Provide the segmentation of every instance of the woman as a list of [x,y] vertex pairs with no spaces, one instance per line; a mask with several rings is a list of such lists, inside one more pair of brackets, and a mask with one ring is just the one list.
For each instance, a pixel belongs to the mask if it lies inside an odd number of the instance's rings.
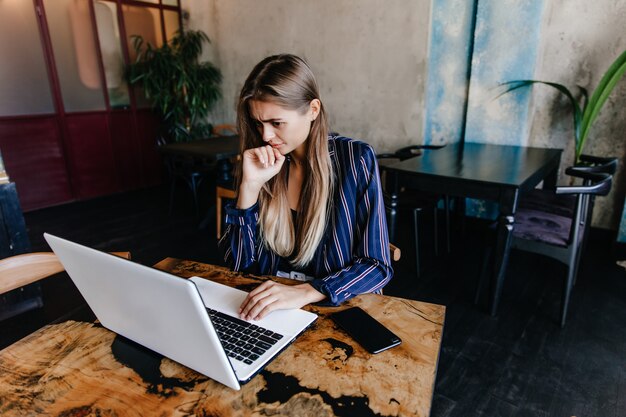
[[303,284],[292,286],[266,281],[250,293],[240,307],[240,314],[243,319],[256,321],[276,309],[297,308],[324,300],[334,306],[360,293],[379,292],[392,276],[385,214],[375,153],[369,145],[333,134],[329,136],[327,118],[312,71],[302,59],[292,55],[278,55],[268,57],[256,65],[246,80],[239,98],[237,123],[242,145],[242,160],[237,177],[239,183],[236,204],[226,206],[226,222],[228,226],[219,244],[224,259],[234,270],[289,277],[301,280]]

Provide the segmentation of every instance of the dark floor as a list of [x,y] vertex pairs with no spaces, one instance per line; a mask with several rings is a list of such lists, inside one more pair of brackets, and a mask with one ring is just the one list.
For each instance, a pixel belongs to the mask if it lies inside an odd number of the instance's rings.
[[[403,259],[395,265],[396,276],[384,291],[388,295],[394,295],[447,305],[447,312],[431,416],[596,416],[609,417],[626,416],[626,273],[611,258],[610,241],[604,233],[596,232],[590,242],[572,298],[567,325],[564,330],[557,326],[561,280],[566,270],[559,264],[535,255],[513,252],[498,317],[492,318],[472,303],[481,257],[481,224],[467,221],[464,237],[456,239],[453,255],[437,258],[426,256],[426,271],[418,280],[414,274],[412,235],[401,235],[395,243],[403,249]],[[173,215],[167,215],[167,189],[155,188],[51,208],[25,214],[33,251],[48,250],[41,235],[45,231],[105,250],[129,250],[136,261],[150,265],[167,256],[218,263],[213,221],[204,228],[198,226],[202,219],[194,217],[190,197],[181,191]],[[30,312],[0,325],[0,349],[80,304],[80,300],[70,280],[60,275],[53,280],[44,281],[44,296],[50,300],[47,310]],[[202,211],[212,219],[215,212],[204,206]],[[410,234],[411,227],[399,227]],[[399,219],[406,224],[402,213]]]

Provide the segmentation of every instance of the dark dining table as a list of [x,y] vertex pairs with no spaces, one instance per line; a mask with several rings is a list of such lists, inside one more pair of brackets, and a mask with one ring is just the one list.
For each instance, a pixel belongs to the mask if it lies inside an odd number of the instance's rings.
[[160,151],[166,158],[171,157],[187,158],[191,160],[195,161],[196,165],[213,166],[217,166],[218,175],[218,179],[225,181],[229,180],[230,173],[232,169],[232,164],[228,160],[239,153],[239,135],[229,135],[227,136],[219,136],[187,142],[173,143],[160,147]]
[[[543,187],[553,187],[556,183],[562,150],[558,149],[497,145],[476,143],[457,143],[448,145],[440,149],[426,150],[419,156],[380,167],[387,171],[387,189],[390,197],[389,204],[392,208],[397,206],[398,190],[404,187],[427,193],[492,201],[498,203],[499,211],[497,218],[495,247],[491,273],[492,282],[490,298],[490,311],[492,316],[496,314],[510,249],[511,239],[515,221],[515,215],[520,195],[534,188],[543,180]],[[389,223],[390,235],[394,236],[396,228],[395,210],[391,210]]]

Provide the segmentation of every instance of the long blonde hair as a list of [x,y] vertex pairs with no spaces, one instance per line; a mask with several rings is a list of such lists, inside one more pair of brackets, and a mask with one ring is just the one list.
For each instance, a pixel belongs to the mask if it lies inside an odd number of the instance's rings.
[[[288,169],[283,169],[263,186],[259,196],[260,216],[259,223],[262,238],[266,246],[282,257],[293,256],[293,264],[298,267],[304,267],[311,261],[324,234],[326,225],[329,221],[335,180],[328,148],[328,134],[329,130],[326,112],[320,100],[320,112],[312,123],[310,132],[306,142],[306,152],[308,159],[305,164],[305,177],[300,196],[300,212],[297,218],[298,228],[293,223],[287,196],[288,182]],[[320,99],[317,83],[311,70],[304,60],[294,55],[283,54],[267,57],[255,66],[245,82],[239,98],[237,113],[238,130],[241,138],[241,153],[248,149],[266,145],[250,113],[249,102],[255,100],[273,103],[290,110],[298,110],[304,114],[314,99]],[[237,174],[239,184],[241,177],[241,165]]]

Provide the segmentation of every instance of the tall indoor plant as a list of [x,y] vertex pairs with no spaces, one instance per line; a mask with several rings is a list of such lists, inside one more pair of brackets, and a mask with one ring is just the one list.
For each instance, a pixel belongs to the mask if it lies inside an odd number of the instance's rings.
[[542,84],[547,85],[556,89],[567,97],[572,107],[574,123],[575,141],[575,163],[579,163],[581,155],[591,127],[608,97],[626,70],[626,51],[624,51],[612,64],[603,76],[590,98],[585,88],[578,86],[581,92],[581,96],[578,100],[568,88],[561,84],[550,82],[535,80],[515,80],[503,83],[507,88],[500,96],[517,89],[535,84]]
[[198,62],[204,42],[211,42],[205,32],[180,29],[173,38],[160,47],[156,47],[147,42],[140,36],[133,36],[136,59],[127,69],[128,82],[141,86],[147,98],[162,118],[167,138],[172,141],[185,141],[208,135],[212,127],[204,121],[207,115],[221,95],[219,85],[222,78],[220,71],[211,62]]

